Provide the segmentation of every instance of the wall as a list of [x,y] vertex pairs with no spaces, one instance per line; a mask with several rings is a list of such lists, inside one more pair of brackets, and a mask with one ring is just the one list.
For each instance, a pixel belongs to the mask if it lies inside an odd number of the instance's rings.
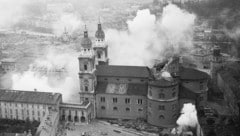
[[[96,97],[96,102],[97,106],[96,107],[97,113],[97,117],[100,118],[107,118],[126,119],[133,119],[142,118],[146,119],[146,105],[147,103],[146,98],[145,96],[127,95],[108,94],[107,94],[97,94]],[[130,103],[127,103],[126,105],[125,101],[126,97],[130,99]],[[113,98],[117,98],[117,103],[113,103]],[[105,98],[105,102],[101,102],[101,97],[103,97]],[[138,99],[140,99],[142,100],[142,104],[138,104]],[[119,108],[116,111],[112,109],[115,107]],[[126,111],[126,107],[130,109],[130,111]],[[104,108],[106,109],[102,109],[102,106],[106,107]]]
[[112,77],[102,76],[98,76],[97,79],[99,82],[103,82],[116,83],[142,83],[140,84],[144,83],[148,83],[148,79],[146,78],[135,78],[131,77],[127,78],[126,77],[124,78],[120,77],[116,77],[110,76]]

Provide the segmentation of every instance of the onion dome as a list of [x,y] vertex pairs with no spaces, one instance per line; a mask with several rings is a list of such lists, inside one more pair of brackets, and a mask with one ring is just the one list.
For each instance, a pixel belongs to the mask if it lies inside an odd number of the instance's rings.
[[84,36],[81,40],[81,46],[84,48],[91,48],[92,46],[92,42],[90,38],[88,36],[88,32],[86,29],[84,32]]
[[105,34],[103,30],[102,31],[102,27],[100,23],[98,25],[98,29],[95,34],[95,37],[98,39],[103,39],[101,40],[105,39]]

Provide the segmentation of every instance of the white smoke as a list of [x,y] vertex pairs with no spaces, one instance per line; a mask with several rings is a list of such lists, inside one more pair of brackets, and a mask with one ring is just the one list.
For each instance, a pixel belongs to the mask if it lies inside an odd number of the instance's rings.
[[178,134],[182,133],[182,132],[187,130],[189,127],[194,128],[196,128],[199,123],[198,120],[197,115],[197,111],[195,105],[194,105],[190,103],[185,103],[187,104],[184,104],[182,109],[181,112],[181,116],[178,118],[177,123],[178,125],[177,132],[176,131],[172,133],[179,133]]
[[148,9],[143,10],[139,10],[136,17],[132,20],[127,22],[128,26],[128,31],[118,31],[113,29],[107,30],[106,38],[109,43],[109,48],[110,64],[125,65],[152,65],[154,59],[158,58],[160,59],[165,57],[169,55],[178,54],[183,50],[192,49],[192,34],[195,17],[195,15],[189,13],[183,10],[172,4],[168,4],[163,10],[162,17],[157,20],[154,14],[153,16]]
[[62,35],[64,31],[65,27],[66,29],[66,31],[71,34],[78,29],[82,27],[83,27],[84,23],[83,22],[76,14],[72,13],[64,13],[66,14],[62,14],[60,18],[55,23],[54,21],[52,25],[53,31],[53,33],[58,36]]
[[[64,52],[60,52],[55,50],[56,49],[50,49],[47,53],[46,57],[40,58],[35,61],[31,66],[35,66],[34,67],[23,73],[16,73],[12,75],[12,89],[17,90],[27,90],[32,91],[35,89],[39,90],[37,91],[53,92],[57,92],[62,93],[63,97],[63,100],[66,101],[76,102],[78,101],[77,96],[79,89],[79,84],[78,73],[78,59],[77,61],[78,54],[74,51],[68,49],[64,49]],[[55,71],[60,70],[67,71],[60,74]]]

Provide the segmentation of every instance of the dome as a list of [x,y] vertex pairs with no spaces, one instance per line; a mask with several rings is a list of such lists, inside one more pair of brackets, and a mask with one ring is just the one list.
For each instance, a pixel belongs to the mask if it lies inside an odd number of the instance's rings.
[[81,46],[84,48],[91,48],[92,46],[92,42],[90,38],[88,36],[88,32],[86,31],[84,31],[84,36],[81,40]]
[[102,31],[102,27],[101,24],[98,24],[98,29],[95,34],[95,37],[99,39],[105,39],[105,34],[103,30]]

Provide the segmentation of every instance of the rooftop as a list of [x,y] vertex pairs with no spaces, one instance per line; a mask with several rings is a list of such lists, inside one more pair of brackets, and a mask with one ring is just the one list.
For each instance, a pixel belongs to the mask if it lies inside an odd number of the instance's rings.
[[160,78],[162,79],[152,81],[151,80],[149,84],[153,86],[164,87],[174,86],[178,84],[178,82],[174,80],[170,81],[171,80],[167,80],[163,78]]
[[209,75],[206,73],[192,68],[188,68],[182,67],[180,70],[180,79],[183,80],[205,80],[209,79]]
[[27,103],[44,104],[49,104],[53,105],[56,104],[59,99],[60,97],[61,99],[61,94],[59,93],[44,92],[32,91],[28,91],[10,90],[2,90],[1,88],[0,93],[0,101],[13,102]]
[[148,67],[138,66],[126,66],[110,65],[98,65],[97,68],[97,76],[103,76],[120,77],[127,77],[144,78],[149,78],[150,76],[150,71]]

